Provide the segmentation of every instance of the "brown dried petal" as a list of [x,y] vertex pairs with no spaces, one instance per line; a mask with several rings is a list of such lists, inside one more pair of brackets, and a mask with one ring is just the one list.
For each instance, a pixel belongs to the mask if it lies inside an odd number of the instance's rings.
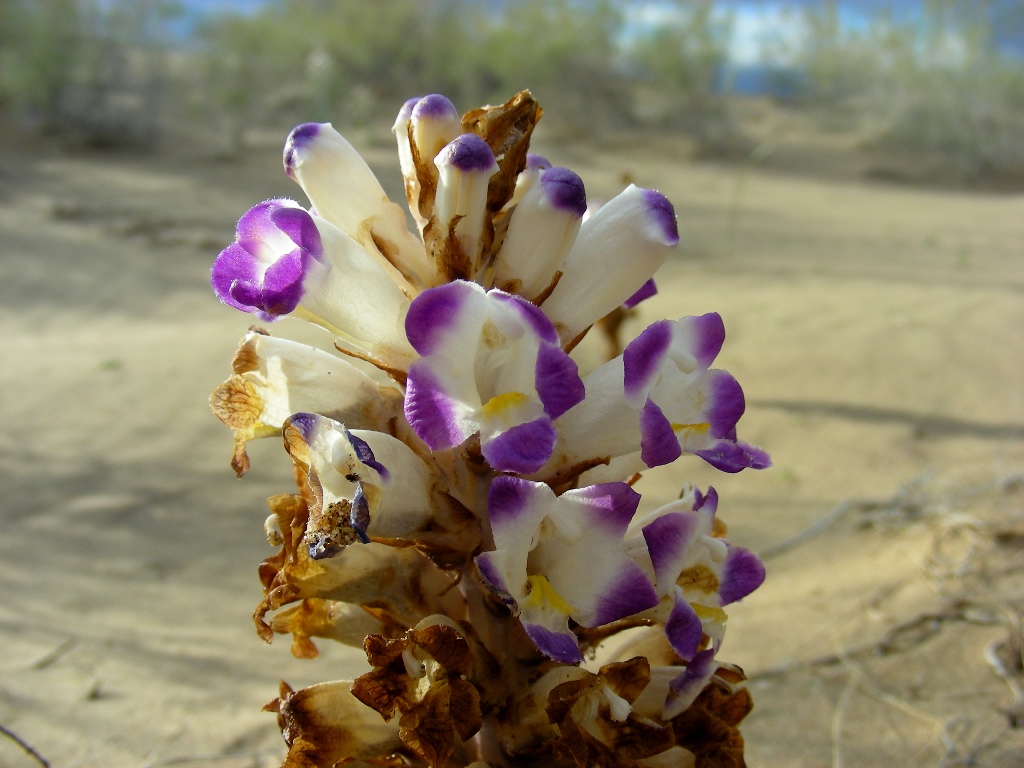
[[743,738],[736,726],[751,711],[753,704],[748,690],[744,687],[731,686],[716,677],[701,693],[692,705],[671,721],[677,744],[692,752],[696,759],[696,768],[745,768]]
[[[400,735],[403,743],[432,766],[445,766],[458,743],[471,737],[482,725],[479,693],[474,685],[461,677],[472,669],[473,659],[466,640],[454,627],[443,622],[408,631],[403,638],[391,640],[377,635],[368,636],[363,644],[368,660],[376,668],[354,681],[352,695],[390,720],[397,710],[401,712]],[[419,659],[431,658],[441,668],[432,667],[429,687],[424,688],[429,678],[410,676],[406,663],[406,652]]]
[[277,613],[269,623],[276,634],[292,634],[292,654],[299,658],[317,658],[318,652],[310,637],[318,637],[334,640],[353,647],[362,647],[364,639],[368,634],[378,634],[385,631],[384,624],[360,608],[346,603],[314,598],[301,601],[298,605],[287,608]]
[[400,705],[406,701],[410,681],[404,669],[397,670],[390,666],[373,670],[357,678],[352,685],[352,695],[365,705],[387,719],[391,719]]
[[517,178],[526,166],[526,157],[532,132],[544,112],[527,89],[518,93],[501,106],[488,106],[467,112],[462,118],[462,127],[464,132],[477,134],[486,140],[498,162],[499,170],[489,181],[487,206],[493,217],[512,197]]
[[650,682],[650,665],[647,659],[642,657],[636,657],[624,662],[612,663],[601,667],[600,674],[609,688],[628,702],[633,703]]
[[349,680],[321,683],[295,692],[282,682],[280,696],[263,709],[276,712],[289,751],[282,768],[327,768],[342,760],[353,759],[369,759],[386,756],[401,747],[397,724],[385,722],[377,713],[367,708],[351,695]]
[[426,696],[422,702],[409,708],[399,720],[399,736],[405,745],[428,763],[433,768],[440,768],[447,765],[455,747],[455,725],[450,714],[447,685],[443,689]]
[[638,721],[632,717],[621,723],[602,718],[595,724],[601,735],[600,739],[568,718],[559,724],[560,737],[555,746],[556,753],[575,762],[579,768],[598,766],[605,768],[632,768],[637,760],[659,754],[674,746],[675,742],[672,730],[649,722]]
[[411,630],[408,635],[412,642],[421,648],[443,667],[448,677],[461,677],[471,674],[473,663],[473,658],[467,641],[459,631],[444,624],[435,624],[424,628]]
[[597,717],[584,724],[576,722],[573,709],[579,700],[605,686],[631,704],[650,682],[650,668],[646,659],[638,657],[624,662],[614,663],[602,667],[598,675],[587,673],[585,677],[555,686],[549,694],[547,708],[550,719],[559,727],[559,738],[555,746],[556,752],[567,759],[573,760],[577,766],[632,766],[636,760],[664,752],[675,744],[672,730],[650,721],[640,719],[632,714],[623,721],[614,720],[607,704],[600,706]]

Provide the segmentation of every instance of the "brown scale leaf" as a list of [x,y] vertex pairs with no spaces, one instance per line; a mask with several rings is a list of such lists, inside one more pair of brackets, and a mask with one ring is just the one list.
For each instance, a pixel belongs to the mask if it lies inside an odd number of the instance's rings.
[[[566,759],[571,760],[580,768],[599,765],[603,768],[628,768],[637,760],[659,754],[676,745],[672,730],[649,721],[637,719],[632,714],[622,722],[612,719],[609,707],[603,704],[597,718],[585,728],[573,718],[573,708],[580,699],[605,685],[631,704],[650,682],[650,665],[644,657],[637,657],[626,661],[603,666],[598,675],[591,675],[581,680],[567,682],[553,688],[548,697],[547,709],[550,721],[558,726],[559,738],[555,745],[556,753]],[[594,735],[593,730],[598,730],[600,737]]]
[[487,207],[493,216],[511,199],[517,177],[526,166],[526,157],[532,132],[544,112],[527,89],[518,93],[501,106],[487,106],[467,112],[462,118],[462,128],[464,132],[477,134],[486,141],[495,155],[499,169],[489,181]]
[[450,714],[447,690],[439,690],[424,698],[422,702],[411,707],[399,720],[399,736],[404,744],[424,760],[433,768],[441,768],[447,765],[455,747],[453,732],[455,725]]
[[458,631],[447,625],[437,624],[418,630],[411,630],[408,635],[412,642],[419,646],[444,668],[448,677],[459,677],[468,675],[472,672],[473,658],[467,641]]
[[745,768],[743,738],[737,726],[753,708],[752,698],[747,688],[730,685],[716,677],[701,693],[692,705],[672,721],[672,727],[677,743],[695,755],[697,768]]

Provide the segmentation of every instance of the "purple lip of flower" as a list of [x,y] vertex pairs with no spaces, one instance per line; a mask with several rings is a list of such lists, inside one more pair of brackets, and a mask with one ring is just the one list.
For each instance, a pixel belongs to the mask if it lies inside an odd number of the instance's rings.
[[350,522],[361,543],[368,544],[370,541],[367,531],[371,521],[370,518],[369,503],[363,491],[362,483],[357,483],[356,491],[351,502],[350,515]]
[[472,288],[464,281],[457,281],[423,291],[411,304],[405,322],[407,336],[414,349],[422,355],[429,355],[438,350],[448,332],[458,325],[463,307],[471,300]]
[[529,510],[529,505],[533,496],[533,485],[528,481],[515,477],[502,475],[497,477],[492,481],[488,493],[488,510],[491,523],[497,525],[507,525],[513,523]]
[[679,238],[675,212],[671,202],[663,195],[655,190],[644,189],[643,196],[652,217],[661,227],[665,243],[669,245],[678,244]]
[[438,94],[431,94],[420,99],[414,104],[409,118],[415,120],[427,120],[448,117],[458,117],[459,113],[452,102],[445,96]]
[[304,442],[308,444],[311,440],[319,417],[315,414],[302,412],[293,414],[290,418],[289,421],[292,428],[298,430]]
[[672,323],[668,320],[661,320],[650,325],[627,345],[623,353],[624,389],[628,398],[638,397],[650,384],[657,371],[659,370],[670,347],[672,338]]
[[699,617],[690,605],[684,600],[678,600],[673,606],[665,626],[665,634],[676,653],[684,660],[691,661],[698,650],[702,636],[702,627]]
[[320,235],[310,215],[293,201],[278,199],[259,204],[245,214],[236,226],[236,241],[223,250],[211,268],[211,284],[215,293],[222,302],[239,310],[256,314],[267,322],[294,310],[304,294],[303,281],[314,262],[319,261],[323,251]]
[[332,542],[332,537],[328,534],[324,533],[317,536],[316,540],[308,545],[308,552],[311,559],[316,560],[328,559],[333,557],[342,551],[345,548],[336,542]]
[[564,664],[577,664],[583,660],[582,654],[572,635],[553,632],[540,625],[524,623],[524,628],[529,636],[540,651],[550,658]]
[[657,288],[654,279],[651,278],[632,296],[625,301],[622,305],[624,309],[630,309],[634,307],[657,294]]
[[737,601],[747,596],[761,585],[765,578],[766,572],[763,564],[756,554],[743,548],[737,547],[730,547],[724,566],[724,571],[719,596],[723,606]]
[[558,167],[545,170],[540,179],[539,183],[547,198],[556,209],[574,213],[581,218],[585,212],[587,205],[585,188],[581,178],[574,172],[566,168]]
[[490,147],[485,140],[474,134],[462,134],[449,143],[439,154],[436,160],[437,165],[449,165],[464,173],[483,172],[494,169],[496,165],[495,157]]
[[374,455],[368,444],[363,440],[350,432],[346,432],[346,435],[357,459],[363,464],[372,468],[377,471],[383,481],[389,481],[391,476],[386,467],[375,459]]

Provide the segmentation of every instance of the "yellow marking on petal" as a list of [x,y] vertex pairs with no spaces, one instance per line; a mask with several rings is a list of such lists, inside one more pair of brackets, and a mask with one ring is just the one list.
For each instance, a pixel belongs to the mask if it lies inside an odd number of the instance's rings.
[[527,581],[527,604],[538,608],[549,607],[567,616],[571,614],[572,608],[543,575],[535,575],[529,577]]
[[691,604],[691,606],[702,622],[708,621],[718,623],[725,623],[727,616],[726,612],[721,607],[711,607],[695,604]]
[[500,394],[493,397],[482,407],[482,414],[486,417],[494,418],[503,414],[528,402],[529,398],[525,394],[513,391]]
[[693,589],[706,594],[717,593],[719,586],[719,581],[715,573],[703,563],[681,571],[676,583],[684,589]]
[[678,432],[683,430],[694,431],[701,433],[706,433],[710,427],[710,423],[686,423],[682,424],[678,423],[672,423],[671,426],[674,432]]

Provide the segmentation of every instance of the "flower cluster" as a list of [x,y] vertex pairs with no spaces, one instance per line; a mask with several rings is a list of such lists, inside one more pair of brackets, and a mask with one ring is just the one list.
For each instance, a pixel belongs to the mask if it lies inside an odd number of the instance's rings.
[[[415,233],[354,148],[329,124],[301,124],[287,138],[283,165],[311,202],[271,199],[247,211],[212,270],[212,286],[221,301],[267,322],[288,315],[311,321],[333,335],[335,350],[323,351],[252,328],[235,355],[232,374],[211,396],[211,408],[235,433],[234,469],[240,476],[248,470],[247,440],[279,435],[294,466],[298,489],[269,499],[268,540],[280,549],[259,566],[265,594],[253,617],[263,639],[289,633],[296,656],[316,657],[315,637],[362,647],[373,670],[355,680],[328,682],[296,691],[285,685],[272,704],[289,747],[288,766],[331,766],[341,762],[441,766],[565,765],[594,766],[742,765],[742,740],[736,727],[751,706],[741,670],[718,659],[726,622],[724,607],[752,593],[765,577],[758,557],[726,540],[715,491],[685,487],[678,501],[650,510],[632,484],[639,472],[691,455],[727,473],[769,466],[767,454],[736,439],[744,394],[731,374],[712,366],[726,335],[717,313],[654,322],[601,366],[582,374],[571,352],[591,327],[621,315],[655,292],[653,276],[679,242],[675,212],[663,194],[631,185],[602,206],[589,206],[581,177],[526,151],[541,110],[526,91],[503,105],[460,114],[443,95],[410,99],[393,126]],[[613,651],[608,638],[628,630]]]

